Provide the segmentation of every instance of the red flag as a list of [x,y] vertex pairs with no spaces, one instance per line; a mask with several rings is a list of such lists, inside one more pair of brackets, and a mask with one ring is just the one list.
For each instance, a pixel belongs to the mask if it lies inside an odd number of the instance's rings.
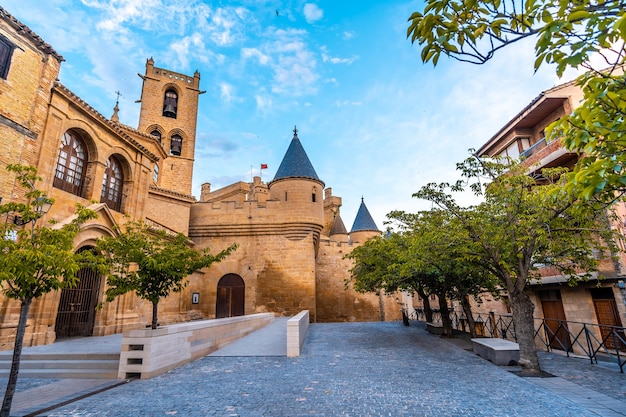
[[267,169],[268,167],[268,165],[266,164],[261,164],[261,169]]

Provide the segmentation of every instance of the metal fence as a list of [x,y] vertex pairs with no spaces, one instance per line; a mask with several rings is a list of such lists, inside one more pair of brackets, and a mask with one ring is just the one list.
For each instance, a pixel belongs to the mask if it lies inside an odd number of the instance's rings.
[[[537,348],[547,351],[563,351],[568,357],[572,355],[583,356],[589,359],[591,364],[597,364],[598,360],[615,362],[619,367],[622,374],[626,365],[626,329],[622,327],[562,320],[535,318],[535,332],[534,336]],[[482,313],[474,316],[476,335],[484,337],[501,338],[517,342],[514,323],[511,314]],[[464,332],[470,333],[468,321],[464,315],[460,315],[451,311],[450,315],[453,329]],[[414,310],[409,317],[414,320],[426,320],[423,310]],[[433,322],[441,322],[441,312],[433,310]]]

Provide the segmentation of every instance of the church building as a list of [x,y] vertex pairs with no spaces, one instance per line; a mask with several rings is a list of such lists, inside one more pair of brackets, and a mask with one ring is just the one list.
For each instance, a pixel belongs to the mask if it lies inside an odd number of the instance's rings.
[[[90,249],[99,237],[111,235],[128,220],[143,220],[153,228],[186,235],[198,249],[209,247],[214,254],[235,242],[240,247],[222,262],[192,274],[184,291],[170,296],[159,304],[160,324],[269,312],[285,317],[309,309],[312,321],[349,321],[398,320],[400,308],[390,296],[356,293],[345,285],[352,263],[343,257],[355,246],[380,233],[363,201],[349,234],[340,216],[341,199],[319,178],[305,151],[296,130],[274,179],[265,184],[258,176],[251,182],[239,182],[215,191],[204,183],[199,200],[191,195],[200,86],[200,72],[188,75],[157,67],[152,57],[146,61],[142,82],[140,117],[136,128],[120,123],[117,103],[110,118],[104,116],[57,80],[63,57],[24,24],[0,7],[0,132],[0,203],[25,201],[24,192],[6,170],[8,164],[34,165],[43,180],[35,186],[55,201],[50,211],[37,221],[36,227],[50,227],[50,221],[63,222],[72,217],[77,202],[98,212],[98,218],[85,224],[75,240],[75,251]],[[146,326],[151,320],[151,306],[129,293],[96,310],[96,306],[104,300],[105,280],[90,270],[80,270],[78,287],[49,293],[32,303],[24,346],[51,343],[60,338],[112,334]],[[19,314],[19,303],[2,297],[0,301],[0,349],[11,349]],[[9,214],[2,222],[14,221]]]

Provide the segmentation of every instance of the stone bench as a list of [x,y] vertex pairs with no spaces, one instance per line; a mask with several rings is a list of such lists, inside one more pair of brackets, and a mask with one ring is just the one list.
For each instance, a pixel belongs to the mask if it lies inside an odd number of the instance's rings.
[[443,324],[438,322],[428,322],[426,323],[427,327],[427,331],[432,334],[437,335],[442,335],[443,333]]
[[519,363],[519,347],[518,343],[512,342],[504,339],[494,338],[471,338],[474,352],[483,358],[488,360],[494,364],[504,366],[513,365]]

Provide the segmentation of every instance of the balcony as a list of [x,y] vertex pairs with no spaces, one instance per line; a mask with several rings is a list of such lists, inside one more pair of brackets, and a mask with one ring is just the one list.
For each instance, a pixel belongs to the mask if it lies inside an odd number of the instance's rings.
[[540,150],[546,147],[547,143],[546,142],[546,138],[544,137],[539,141],[534,144],[529,148],[520,153],[520,159],[523,160],[527,159],[527,158],[536,153]]

